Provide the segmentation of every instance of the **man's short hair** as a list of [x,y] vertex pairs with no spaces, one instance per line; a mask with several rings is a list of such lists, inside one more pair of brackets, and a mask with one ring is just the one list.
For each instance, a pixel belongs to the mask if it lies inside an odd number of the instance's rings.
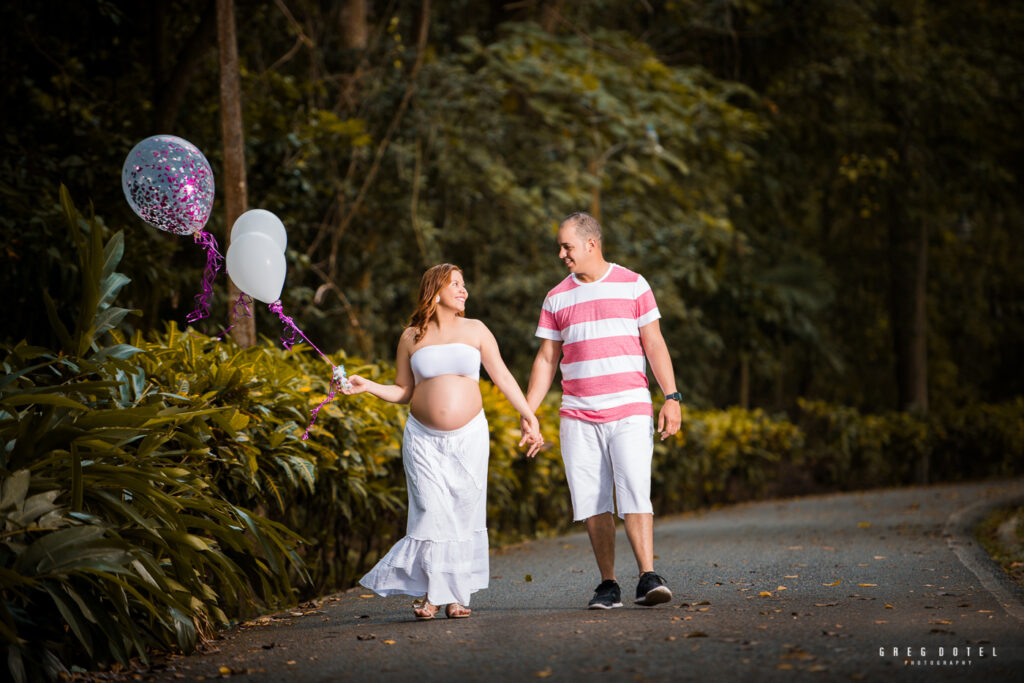
[[602,229],[596,218],[589,214],[584,212],[575,212],[566,217],[562,222],[562,225],[573,225],[577,234],[584,242],[589,239],[593,239],[600,244],[602,240]]

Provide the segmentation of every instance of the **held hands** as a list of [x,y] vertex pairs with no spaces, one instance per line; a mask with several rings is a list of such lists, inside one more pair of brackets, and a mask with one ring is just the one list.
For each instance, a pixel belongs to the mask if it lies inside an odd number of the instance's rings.
[[544,443],[544,439],[540,431],[539,423],[536,417],[532,412],[521,417],[521,429],[523,437],[519,443],[519,447],[530,444],[525,457],[534,458]]
[[679,401],[673,400],[666,400],[659,413],[657,431],[660,432],[660,439],[663,441],[678,431],[681,424],[681,409]]

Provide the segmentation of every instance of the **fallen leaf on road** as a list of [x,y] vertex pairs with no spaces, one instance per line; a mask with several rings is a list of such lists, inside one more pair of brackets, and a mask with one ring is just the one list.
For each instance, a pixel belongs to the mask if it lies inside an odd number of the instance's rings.
[[361,593],[360,598],[372,598],[375,596],[372,594],[362,594]]
[[676,640],[676,638],[675,636],[669,636],[664,639],[668,641],[672,641]]
[[827,607],[836,606],[840,603],[836,602],[830,602],[828,603],[815,603],[816,608],[817,607]]
[[791,546],[787,549],[792,550],[802,550],[803,548],[803,546]]
[[772,593],[768,591],[762,591],[759,593],[759,597],[772,597]]
[[929,621],[929,624],[950,625],[953,623],[951,620],[943,619],[934,619]]
[[776,590],[779,591],[783,591],[788,590],[788,588],[784,586],[780,585],[781,586],[778,586]]
[[835,582],[831,583],[824,583],[822,584],[823,586],[832,587],[840,585],[841,581],[842,580],[836,580]]
[[538,678],[544,678],[548,677],[552,675],[552,671],[550,667],[543,670],[535,672],[534,676]]
[[296,664],[296,660],[289,660],[285,662],[288,665],[294,665]]
[[392,645],[396,643],[396,641],[391,639],[386,639],[382,641],[381,642],[387,645]]
[[886,620],[877,620],[873,623],[878,624],[886,624],[889,622]]
[[533,578],[531,574],[526,574],[524,578],[525,582],[532,582],[533,580]]
[[978,610],[978,613],[992,613],[992,610]]
[[693,604],[698,606],[701,605],[708,605],[712,604],[708,601],[706,600],[701,602],[693,603]]
[[793,669],[793,665],[791,664],[780,664],[775,668],[778,670],[791,670]]
[[886,556],[879,555],[875,555],[873,559],[878,560],[886,559]]
[[861,587],[877,587],[877,584],[871,583],[859,583],[858,586]]
[[218,671],[222,675],[226,676],[231,674],[231,670],[229,667],[225,666],[221,666]]
[[790,579],[794,579],[799,578],[799,575],[785,575],[784,578]]
[[356,639],[363,641],[369,640],[373,640],[376,638],[375,634],[358,634]]
[[683,637],[688,638],[699,638],[708,637],[706,633],[701,631],[693,631],[688,633]]
[[808,667],[807,671],[812,672],[823,672],[828,670],[826,666],[818,664]]
[[871,523],[869,522],[862,522],[858,523],[858,528],[869,528],[871,527]]

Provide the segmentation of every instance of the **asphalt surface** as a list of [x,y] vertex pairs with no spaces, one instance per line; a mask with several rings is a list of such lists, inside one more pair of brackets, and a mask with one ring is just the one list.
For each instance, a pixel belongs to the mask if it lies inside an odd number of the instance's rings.
[[672,602],[649,609],[631,604],[637,569],[620,523],[617,566],[625,607],[607,611],[583,609],[599,579],[585,532],[491,551],[491,587],[474,595],[471,619],[413,621],[409,597],[379,598],[360,588],[323,598],[311,605],[249,622],[231,630],[206,653],[170,658],[137,678],[160,681],[199,680],[223,677],[246,681],[524,681],[537,679],[614,681],[829,680],[1024,680],[1024,603],[1021,592],[971,539],[970,529],[992,506],[1024,499],[1024,479],[877,491],[747,504],[655,520],[656,567],[675,593]]

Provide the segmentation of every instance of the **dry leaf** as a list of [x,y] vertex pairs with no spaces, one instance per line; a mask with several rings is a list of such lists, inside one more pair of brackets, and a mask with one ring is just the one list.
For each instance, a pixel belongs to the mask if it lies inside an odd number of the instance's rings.
[[372,598],[375,596],[372,594],[362,594],[361,593],[360,598]]
[[296,660],[289,660],[285,662],[288,665],[294,665],[297,663]]
[[779,585],[776,590],[779,591],[783,591],[788,590],[787,587],[780,585]]
[[886,624],[889,622],[886,620],[875,620],[874,624]]
[[699,638],[708,637],[706,633],[701,631],[693,631],[688,633],[683,637],[688,638]]
[[784,578],[790,579],[794,579],[799,578],[799,575],[785,575]]
[[895,609],[893,605],[886,603],[884,607],[886,608],[884,609]]
[[526,574],[524,578],[525,582],[532,582],[533,580],[533,578],[531,574]]
[[842,580],[836,580],[835,582],[831,583],[824,583],[822,584],[823,586],[832,587],[840,585],[841,581]]
[[762,591],[759,593],[759,597],[772,597],[772,593],[768,591]]
[[552,671],[550,667],[543,670],[535,672],[534,676],[538,678],[544,678],[548,677],[552,675]]
[[950,625],[953,623],[951,620],[943,619],[934,619],[929,621],[929,624],[946,625]]
[[225,666],[221,666],[220,668],[219,666],[219,673],[222,675],[226,676],[231,674],[231,671],[229,667]]
[[812,672],[822,672],[828,670],[826,666],[818,664],[808,667],[807,671]]
[[794,669],[792,664],[784,663],[785,664],[780,664],[776,666],[777,670],[790,670]]
[[391,639],[386,639],[382,641],[381,642],[388,645],[392,645],[396,643],[396,641]]
[[871,523],[869,522],[862,522],[858,523],[858,528],[869,528],[871,527]]
[[878,555],[874,556],[875,561],[876,560],[879,560],[886,559],[886,556]]
[[871,583],[859,583],[858,586],[861,587],[877,587],[877,584]]

